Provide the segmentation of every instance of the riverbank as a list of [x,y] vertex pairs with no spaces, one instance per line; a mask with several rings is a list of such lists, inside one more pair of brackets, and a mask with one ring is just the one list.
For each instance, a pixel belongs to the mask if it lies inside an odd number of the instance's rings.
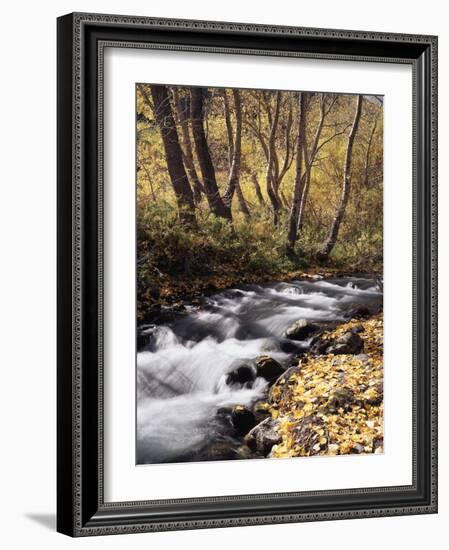
[[383,324],[382,313],[367,320],[352,320],[325,334],[321,338],[334,340],[355,329],[364,342],[363,354],[341,354],[307,355],[299,361],[298,368],[282,379],[271,388],[266,408],[275,422],[281,441],[271,449],[270,456],[278,458],[283,457],[377,453],[383,453]]
[[[383,317],[380,313],[365,319],[353,319],[321,334],[316,338],[309,351],[278,377],[267,391],[266,398],[256,403],[250,411],[246,408],[246,416],[251,412],[253,420],[262,415],[263,419],[249,430],[243,437],[243,445],[237,450],[235,458],[285,458],[324,455],[331,456],[353,454],[383,453]],[[245,409],[237,405],[230,415],[238,422],[244,417]]]
[[196,277],[192,276],[187,278],[172,277],[160,272],[155,272],[152,285],[149,285],[145,292],[140,292],[137,308],[137,319],[138,323],[152,322],[158,318],[160,312],[166,310],[182,311],[186,304],[193,305],[201,305],[203,297],[218,291],[223,291],[240,285],[253,284],[266,284],[272,281],[281,281],[288,282],[296,280],[313,281],[339,277],[365,277],[378,280],[380,286],[381,276],[376,271],[368,270],[344,270],[340,267],[332,266],[323,267],[318,265],[304,270],[285,271],[277,273],[242,273],[238,271],[231,271],[214,275]]
[[[338,277],[326,278],[317,274],[308,278],[294,277],[293,281],[246,285],[204,295],[198,305],[185,303],[162,310],[154,322],[140,325],[138,331],[137,377],[138,399],[138,462],[143,463],[260,458],[276,456],[306,456],[310,454],[345,454],[349,452],[368,452],[359,440],[352,440],[355,445],[343,444],[352,421],[359,423],[357,435],[381,425],[380,397],[369,390],[372,381],[382,382],[382,293],[376,281],[371,278]],[[341,420],[342,410],[345,416],[341,442],[332,431]],[[373,445],[380,449],[380,434],[372,434]],[[361,425],[364,410],[369,424]],[[310,442],[300,443],[305,436]]]

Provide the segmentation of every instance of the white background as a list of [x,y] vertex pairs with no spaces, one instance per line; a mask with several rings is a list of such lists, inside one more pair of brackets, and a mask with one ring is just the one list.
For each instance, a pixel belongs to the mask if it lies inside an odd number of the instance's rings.
[[[2,11],[2,84],[0,88],[1,168],[0,233],[2,242],[0,356],[2,379],[0,403],[1,415],[0,518],[2,527],[0,541],[5,548],[66,548],[76,546],[86,548],[175,548],[226,548],[241,547],[274,548],[278,545],[320,548],[389,548],[398,545],[412,549],[427,547],[443,548],[438,538],[446,538],[449,515],[449,480],[446,465],[449,457],[449,445],[446,437],[448,413],[444,398],[449,382],[446,362],[442,356],[440,374],[441,399],[440,416],[440,512],[438,516],[422,516],[244,528],[72,540],[54,533],[55,487],[55,222],[55,102],[56,16],[75,10],[207,19],[436,34],[440,34],[440,98],[449,97],[448,63],[449,41],[444,4],[437,1],[397,3],[385,0],[364,4],[357,0],[298,3],[285,0],[249,2],[230,0],[223,2],[167,0],[159,4],[146,1],[62,2],[8,4]],[[440,281],[449,280],[448,257],[444,247],[449,229],[448,216],[443,214],[449,206],[448,187],[442,184],[449,179],[448,166],[440,161],[440,201],[441,223]],[[449,329],[446,312],[449,305],[447,289],[440,283],[440,330],[444,336]],[[441,159],[449,146],[447,134],[440,132]],[[448,120],[448,106],[441,101],[440,120]]]
[[[105,300],[105,357],[105,501],[131,501],[152,499],[302,491],[411,484],[411,381],[412,211],[411,163],[412,147],[412,71],[409,65],[245,56],[146,50],[107,48],[105,55],[105,113],[104,187],[105,197]],[[385,451],[383,455],[332,457],[302,459],[208,462],[135,466],[135,279],[135,195],[124,182],[133,182],[135,177],[135,82],[171,83],[254,88],[275,86],[281,89],[321,90],[384,95],[384,226],[385,230],[384,269],[385,359],[384,363],[385,407]]]

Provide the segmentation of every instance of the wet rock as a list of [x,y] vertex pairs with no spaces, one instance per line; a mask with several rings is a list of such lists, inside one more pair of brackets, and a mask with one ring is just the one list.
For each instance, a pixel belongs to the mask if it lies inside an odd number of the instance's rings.
[[293,433],[295,440],[295,444],[299,445],[304,450],[306,455],[313,456],[327,450],[328,444],[328,431],[323,421],[315,415],[310,415],[300,420],[295,428],[294,427]]
[[264,456],[267,456],[270,452],[273,446],[281,443],[282,439],[277,430],[277,421],[271,418],[268,418],[257,425],[249,432],[245,438],[245,441],[248,447],[253,451],[259,453]]
[[264,378],[270,382],[274,382],[280,375],[284,373],[285,369],[282,365],[270,356],[259,356],[256,361],[256,369],[257,375]]
[[321,330],[319,326],[304,319],[300,319],[294,323],[285,331],[284,336],[292,340],[305,340],[316,334]]
[[269,417],[271,417],[271,414],[269,410],[269,404],[265,401],[262,400],[257,402],[253,405],[252,410],[255,416],[255,420],[256,420],[255,424],[258,424],[264,420]]
[[331,340],[324,339],[320,337],[317,337],[312,340],[310,348],[310,353],[314,355],[323,355],[327,353],[327,349],[329,346],[331,342]]
[[237,455],[235,446],[232,442],[222,441],[213,443],[204,449],[199,454],[197,459],[202,460],[206,460],[210,461],[217,460],[232,460],[237,458]]
[[245,459],[258,458],[258,456],[253,453],[250,448],[246,445],[242,445],[236,449],[236,458],[239,459]]
[[145,324],[147,325],[142,325],[138,327],[137,332],[137,347],[138,351],[148,346],[151,342],[152,336],[156,328],[156,326],[152,324]]
[[353,319],[366,319],[370,317],[371,313],[368,307],[363,305],[356,305],[350,310],[348,314],[348,318]]
[[219,409],[218,407],[216,414],[220,417],[226,417],[231,415],[232,409],[231,407],[220,407]]
[[364,343],[362,339],[358,334],[349,331],[333,340],[327,348],[325,353],[332,354],[359,354],[363,351]]
[[341,407],[345,412],[351,409],[352,405],[356,403],[356,401],[353,390],[347,387],[342,387],[331,394],[328,401],[327,406],[328,411],[333,413],[337,412]]
[[300,363],[298,364],[290,367],[286,370],[284,372],[276,381],[276,384],[282,384],[289,381],[290,377],[294,374],[299,375],[301,370],[301,366]]
[[241,436],[246,434],[255,426],[256,422],[255,415],[251,410],[244,406],[240,405],[237,405],[232,408],[231,417],[231,421],[235,431],[236,435]]
[[237,384],[242,384],[251,383],[255,380],[256,376],[255,370],[252,366],[248,365],[241,365],[226,375],[226,382],[228,385]]
[[268,395],[268,400],[272,403],[277,402],[281,399],[289,399],[289,395],[292,384],[293,386],[293,379],[291,385],[289,380],[292,375],[300,373],[300,365],[289,367],[279,378],[278,378],[270,389]]
[[363,325],[358,325],[352,328],[351,327],[351,332],[355,333],[356,334],[364,333],[365,331],[365,327],[364,329]]
[[300,345],[294,341],[286,339],[279,341],[279,348],[282,352],[298,356],[302,355],[305,353],[305,349]]

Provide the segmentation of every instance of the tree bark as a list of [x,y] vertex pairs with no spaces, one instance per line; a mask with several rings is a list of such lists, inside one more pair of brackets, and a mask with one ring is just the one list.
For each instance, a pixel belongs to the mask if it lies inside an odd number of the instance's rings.
[[183,156],[188,175],[193,188],[193,193],[195,204],[198,204],[202,198],[203,187],[200,181],[195,167],[193,153],[192,145],[190,137],[189,126],[190,110],[187,106],[182,104],[178,91],[173,87],[173,97],[181,130]]
[[227,188],[224,194],[223,199],[224,204],[231,210],[233,196],[237,187],[240,189],[240,198],[244,197],[242,196],[239,183],[240,175],[241,148],[242,130],[242,118],[241,99],[239,90],[233,88],[232,92],[234,101],[236,126],[235,129],[235,139],[233,139],[233,135],[229,110],[229,105],[226,109],[226,102],[225,106],[227,113],[227,123],[229,143],[229,150],[232,151],[232,162],[231,162]]
[[348,138],[345,157],[343,181],[342,191],[340,203],[333,221],[327,238],[323,245],[319,254],[319,258],[323,260],[327,259],[336,243],[340,226],[345,213],[346,207],[349,199],[351,184],[351,170],[353,146],[355,138],[358,128],[362,110],[363,99],[363,95],[358,95],[354,119]]
[[[167,87],[162,85],[151,85],[150,88],[153,101],[154,113],[155,118],[160,130],[164,148],[167,167],[176,198],[181,221],[190,225],[195,225],[196,221],[195,216],[195,209],[192,190],[184,167],[182,156],[182,151],[180,146],[176,127],[170,103]],[[148,96],[143,86],[139,88],[145,99],[149,101]]]
[[203,184],[208,202],[211,210],[214,215],[230,220],[232,220],[231,212],[230,208],[225,205],[220,195],[216,179],[215,172],[206,137],[203,122],[203,88],[191,87],[191,100],[192,128],[196,151],[198,160],[202,174]]
[[275,190],[274,173],[275,145],[276,132],[278,123],[281,100],[281,93],[279,90],[276,94],[275,107],[274,115],[268,117],[271,122],[270,133],[268,147],[268,156],[266,176],[266,190],[272,206],[273,214],[273,221],[274,225],[278,225],[279,219],[280,204]]
[[[275,189],[278,198],[282,198],[282,194],[280,191],[281,184],[293,161],[295,156],[292,141],[291,130],[293,123],[293,113],[292,102],[290,99],[287,120],[285,127],[285,134],[284,138],[285,142],[285,155],[282,164],[280,168],[278,154],[276,150],[275,154],[276,160]],[[287,202],[285,202],[286,206]]]
[[254,171],[251,175],[251,179],[255,190],[256,196],[260,205],[265,206],[265,203],[261,190],[257,175]]
[[304,157],[306,168],[304,175],[304,181],[299,211],[298,224],[297,230],[299,234],[303,226],[305,209],[310,185],[312,167],[318,150],[318,146],[325,119],[330,110],[330,106],[326,111],[326,94],[321,94],[320,99],[320,118],[314,136],[311,148],[309,154],[306,136],[304,138]]
[[303,186],[304,182],[303,171],[304,144],[305,140],[306,118],[306,97],[304,93],[299,92],[298,103],[298,129],[297,144],[296,169],[294,191],[289,220],[288,237],[288,248],[293,253],[298,234],[298,222],[300,210],[300,204],[303,193]]
[[245,198],[241,187],[240,182],[239,182],[236,187],[236,193],[239,204],[240,211],[241,211],[246,218],[250,217],[251,213]]
[[377,125],[377,117],[376,115],[370,134],[365,155],[364,166],[364,186],[368,189],[370,186],[370,156],[373,139],[376,131]]

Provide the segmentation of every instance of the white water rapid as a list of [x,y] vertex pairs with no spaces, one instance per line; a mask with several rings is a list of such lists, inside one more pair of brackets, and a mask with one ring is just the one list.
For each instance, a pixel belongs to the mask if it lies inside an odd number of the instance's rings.
[[226,384],[226,375],[242,364],[251,365],[258,356],[266,353],[287,366],[310,342],[293,342],[282,337],[284,331],[299,318],[314,321],[343,321],[350,309],[361,305],[375,308],[381,303],[382,295],[373,280],[360,278],[343,278],[311,281],[278,282],[265,285],[249,285],[215,294],[205,299],[205,304],[199,309],[188,305],[185,313],[174,316],[171,322],[150,327],[146,330],[151,333],[147,346],[137,354],[137,463],[175,462],[198,459],[198,452],[211,442],[232,439],[217,414],[218,409],[238,404],[249,405],[263,396],[267,381],[258,377],[253,384]]

